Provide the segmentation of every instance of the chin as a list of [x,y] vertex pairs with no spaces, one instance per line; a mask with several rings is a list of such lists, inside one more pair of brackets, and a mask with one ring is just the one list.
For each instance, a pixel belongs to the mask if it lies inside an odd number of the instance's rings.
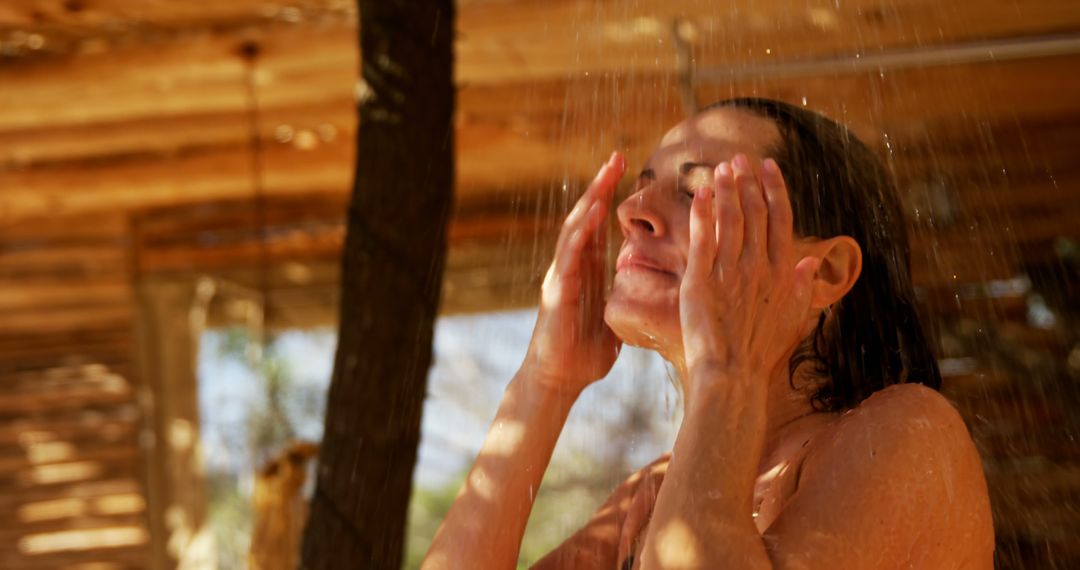
[[670,295],[660,295],[654,294],[646,296],[632,294],[616,282],[605,308],[604,319],[616,336],[625,344],[637,347],[661,351],[681,334],[679,316],[677,291],[673,300]]

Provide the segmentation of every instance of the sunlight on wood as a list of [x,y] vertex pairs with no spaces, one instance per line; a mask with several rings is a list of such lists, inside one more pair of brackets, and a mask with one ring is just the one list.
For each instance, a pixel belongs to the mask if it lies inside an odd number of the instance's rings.
[[76,451],[75,446],[68,442],[56,441],[31,444],[26,450],[29,461],[34,464],[49,463],[54,463],[70,459],[74,456]]
[[37,466],[26,473],[25,478],[35,484],[51,484],[87,480],[98,476],[105,470],[101,462],[91,461]]
[[29,535],[21,539],[18,544],[21,553],[32,555],[64,551],[84,550],[107,547],[119,547],[143,544],[148,541],[148,535],[144,528],[131,526],[123,526],[98,529],[76,530]]
[[102,497],[94,501],[93,511],[97,514],[105,515],[124,514],[132,514],[142,512],[146,506],[144,498],[140,494],[129,493]]
[[179,450],[185,450],[190,448],[193,444],[197,436],[192,423],[186,420],[178,419],[173,421],[169,433],[169,443],[175,448]]
[[86,503],[83,499],[70,498],[30,503],[19,507],[16,515],[19,521],[26,523],[37,522],[78,516],[84,514],[86,507]]
[[20,522],[28,523],[91,515],[117,515],[142,513],[145,509],[145,500],[141,495],[134,493],[124,493],[99,497],[94,499],[70,498],[31,502],[20,506],[16,512],[16,516]]

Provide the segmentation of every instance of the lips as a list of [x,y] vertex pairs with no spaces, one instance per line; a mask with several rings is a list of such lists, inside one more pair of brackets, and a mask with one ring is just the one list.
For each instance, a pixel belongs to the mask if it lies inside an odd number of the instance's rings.
[[630,249],[626,249],[619,256],[616,263],[616,271],[620,272],[626,269],[641,269],[668,275],[674,276],[674,273],[655,260],[649,257],[636,252]]

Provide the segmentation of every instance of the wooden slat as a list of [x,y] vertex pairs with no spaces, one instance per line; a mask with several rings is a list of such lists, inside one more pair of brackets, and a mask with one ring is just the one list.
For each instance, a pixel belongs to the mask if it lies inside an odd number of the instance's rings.
[[16,250],[6,249],[0,244],[0,282],[25,282],[29,280],[51,280],[81,278],[97,279],[106,278],[121,278],[126,275],[128,255],[124,248],[109,244],[105,246],[90,244],[63,244],[55,247],[29,247]]
[[245,112],[248,108],[246,85],[248,71],[239,53],[241,45],[252,40],[261,45],[256,77],[260,109],[268,109],[340,100],[352,93],[359,68],[354,29],[346,26],[293,27],[273,33],[255,30],[219,36],[188,37],[156,45],[151,50],[140,44],[103,52],[0,67],[0,82],[20,88],[0,91],[0,130],[35,128],[204,113]]
[[53,533],[58,533],[77,530],[94,530],[121,527],[137,527],[142,526],[144,518],[140,511],[133,514],[123,514],[80,516],[66,517],[60,520],[35,522],[31,523],[21,522],[7,526],[0,525],[0,543],[14,544],[25,537]]
[[721,11],[705,0],[644,0],[615,6],[566,2],[464,3],[460,17],[463,38],[456,47],[462,61],[459,79],[475,83],[555,77],[573,74],[655,70],[674,71],[676,63],[672,29],[676,20],[685,21],[694,28],[687,38],[699,63],[724,67],[746,67],[797,58],[812,58],[841,53],[855,53],[1053,32],[1076,30],[1080,20],[1080,8],[1067,0],[1047,1],[1021,6],[1001,0],[951,2],[944,13],[942,6],[930,0],[905,0],[884,5],[874,0],[859,0],[837,4],[829,0],[805,2],[786,0],[738,0],[726,3]]
[[[1010,2],[967,0],[950,4],[947,15],[930,0],[907,0],[883,6],[871,0],[860,0],[839,5],[823,0],[803,4],[784,0],[739,0],[719,10],[704,0],[648,0],[616,6],[592,6],[567,0],[502,2],[465,0],[459,2],[458,79],[466,83],[548,79],[586,72],[675,70],[674,22],[684,21],[685,37],[702,61],[712,65],[759,65],[778,60],[963,41],[1013,37],[1025,34],[1075,30],[1080,18],[1075,4],[1065,0],[1050,0],[1018,6]],[[0,27],[37,30],[44,36],[43,54],[77,49],[81,40],[107,41],[118,36],[129,44],[147,43],[163,36],[187,39],[196,29],[245,30],[285,25],[273,23],[296,16],[307,18],[299,28],[314,27],[319,21],[353,25],[353,8],[349,3],[303,2],[286,6],[245,1],[225,9],[213,3],[197,2],[187,9],[164,8],[143,4],[136,10],[119,0],[89,2],[76,12],[60,8],[57,3],[39,0],[0,12]],[[118,32],[114,21],[128,24]]]
[[71,217],[63,217],[53,216],[0,225],[0,243],[4,244],[5,249],[13,247],[22,247],[29,243],[34,247],[82,245],[113,246],[123,246],[129,227],[128,215],[123,212],[97,212],[93,216]]
[[0,491],[0,507],[4,508],[6,512],[12,512],[19,505],[32,502],[36,502],[67,498],[74,498],[90,500],[104,496],[141,493],[140,483],[134,478],[132,472],[127,475],[113,478],[100,478],[88,481],[80,481],[26,489],[9,486]]
[[83,442],[72,456],[59,461],[44,461],[36,462],[25,454],[14,455],[8,454],[0,454],[0,478],[14,473],[25,473],[33,469],[53,467],[60,465],[87,462],[105,463],[120,460],[130,460],[138,455],[138,445],[133,441],[118,443],[93,445]]
[[20,280],[0,279],[0,318],[9,313],[19,311],[31,311],[41,307],[51,308],[112,305],[122,305],[130,299],[133,291],[126,279],[98,279],[88,278],[80,279],[78,287],[73,287],[70,276],[63,280]]
[[48,362],[47,368],[68,365],[77,365],[97,363],[96,358],[103,355],[111,356],[121,352],[129,352],[132,344],[132,330],[130,326],[121,325],[120,327],[100,327],[91,331],[71,331],[55,334],[0,335],[0,362],[8,363],[16,359]]
[[30,489],[65,485],[71,482],[88,482],[128,477],[138,473],[139,465],[137,449],[131,449],[127,456],[122,455],[89,462],[63,465],[53,465],[42,468],[31,468],[12,474],[0,474],[0,494],[13,493],[22,493]]
[[76,568],[85,564],[84,568],[104,568],[110,570],[140,570],[147,567],[148,547],[143,543],[135,546],[101,547],[85,550],[43,554],[30,556],[14,550],[0,551],[0,560],[8,567],[23,570],[54,570],[58,568]]
[[[251,143],[251,120],[246,113],[234,111],[221,112],[193,113],[180,116],[154,116],[131,119],[49,127],[36,126],[26,129],[0,131],[0,164],[7,163],[13,167],[26,168],[39,165],[58,166],[73,162],[93,164],[162,158],[209,148],[228,147]],[[338,99],[278,108],[261,109],[258,117],[263,144],[277,144],[277,138],[287,138],[286,126],[297,132],[305,130],[322,138],[335,138],[350,142],[354,138],[356,125],[355,104],[352,95],[345,93]]]
[[26,415],[19,418],[0,422],[0,446],[13,447],[35,439],[47,441],[77,442],[90,441],[119,441],[134,437],[139,428],[138,417],[130,407],[117,407],[91,412],[72,410],[44,415]]
[[348,14],[355,11],[350,3],[331,0],[292,0],[285,2],[270,0],[231,0],[227,2],[217,2],[206,0],[193,0],[181,3],[165,2],[146,2],[133,4],[125,0],[96,0],[84,2],[63,2],[48,0],[10,0],[0,10],[0,26],[22,29],[38,26],[55,26],[63,29],[80,28],[110,28],[121,22],[133,26],[142,25],[153,28],[175,28],[208,27],[225,22],[257,23],[261,20],[281,16],[280,11],[292,7],[302,15]]
[[75,331],[90,331],[115,327],[130,326],[134,309],[127,303],[69,308],[39,308],[29,311],[7,314],[0,322],[0,335],[59,333]]

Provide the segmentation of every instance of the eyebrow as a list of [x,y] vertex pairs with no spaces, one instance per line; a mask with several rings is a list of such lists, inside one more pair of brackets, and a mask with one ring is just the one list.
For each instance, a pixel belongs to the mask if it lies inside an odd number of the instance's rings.
[[[711,169],[715,168],[715,165],[709,163],[691,162],[683,162],[679,168],[680,176],[684,176],[693,170],[699,168],[707,168]],[[657,177],[655,172],[652,168],[648,168],[641,171],[638,178],[641,179],[647,179],[655,181]]]
[[707,168],[711,169],[715,168],[715,165],[707,163],[691,162],[685,162],[681,164],[679,169],[680,175],[686,175],[691,171],[698,168]]
[[[694,162],[685,162],[680,165],[679,169],[680,175],[684,175],[697,168],[707,168],[712,169],[716,166],[710,163]],[[638,178],[643,178],[656,179],[655,171],[651,168],[648,168],[641,171]]]

